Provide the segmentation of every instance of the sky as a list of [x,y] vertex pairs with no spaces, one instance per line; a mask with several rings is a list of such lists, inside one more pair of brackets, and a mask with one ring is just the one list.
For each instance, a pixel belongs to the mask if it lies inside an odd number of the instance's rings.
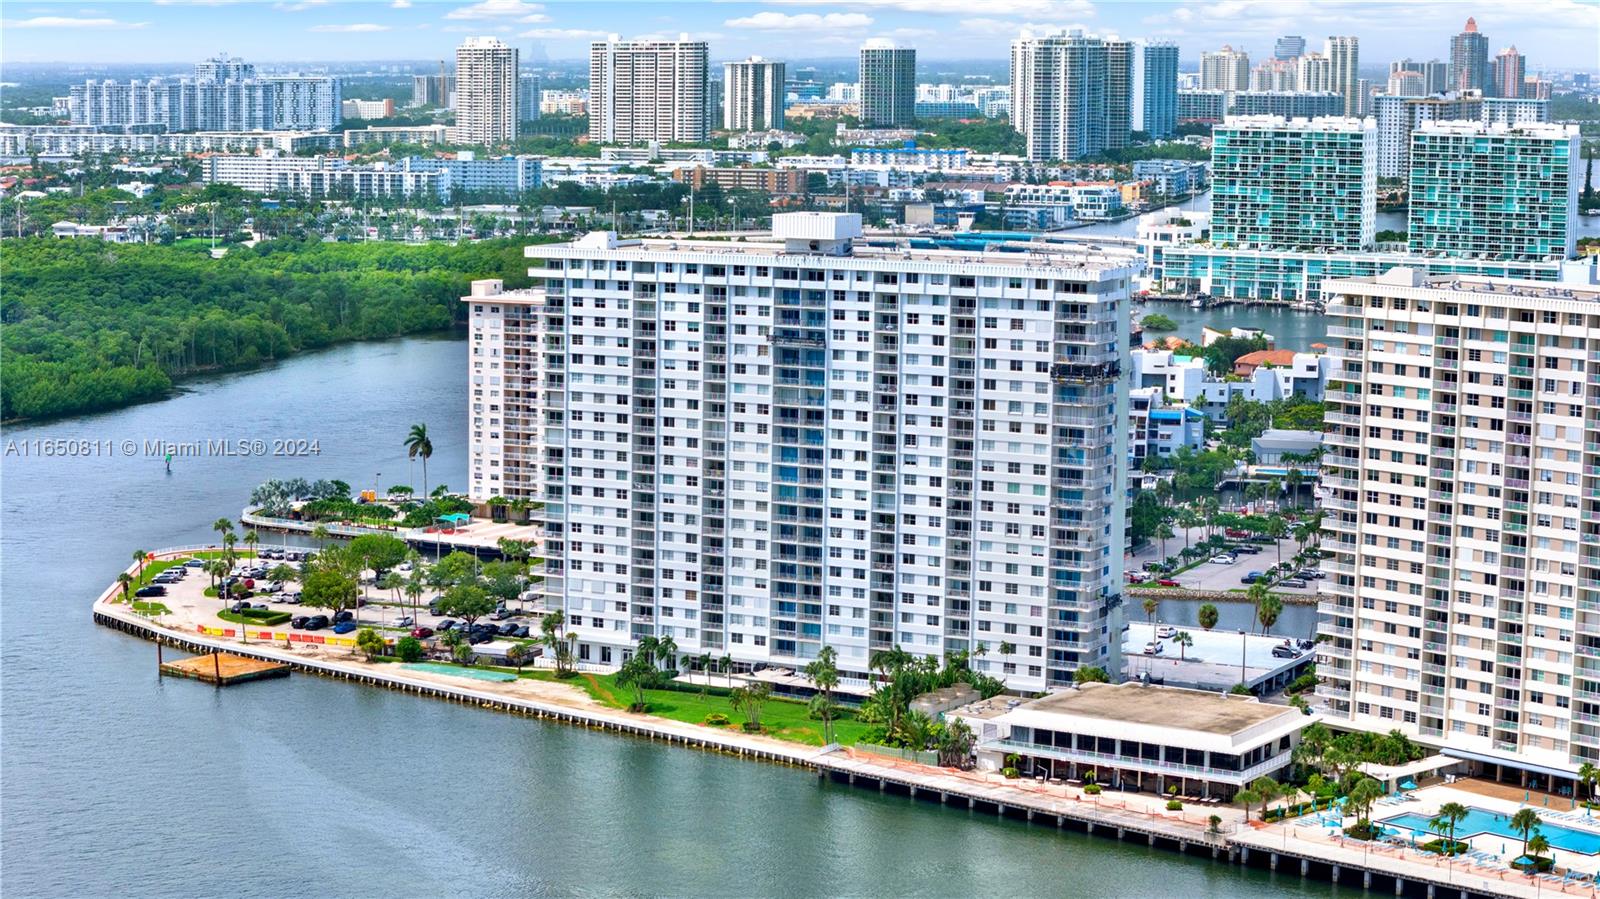
[[1528,69],[1596,68],[1600,50],[1600,3],[1595,0],[1516,0],[1481,5],[1450,0],[983,0],[773,0],[765,2],[613,2],[609,0],[477,0],[34,0],[6,0],[0,10],[0,60],[15,62],[188,62],[223,50],[256,62],[447,58],[465,35],[492,34],[520,47],[526,60],[537,45],[550,60],[586,57],[588,42],[615,33],[628,37],[690,35],[710,42],[714,61],[760,54],[773,59],[847,57],[868,37],[885,37],[918,49],[921,59],[1005,59],[1008,42],[1026,28],[1037,32],[1077,26],[1096,34],[1178,41],[1185,62],[1226,43],[1249,52],[1253,60],[1270,56],[1277,35],[1301,34],[1314,49],[1330,34],[1358,36],[1363,68],[1403,57],[1448,59],[1448,40],[1473,15],[1493,54],[1512,44],[1528,58]]

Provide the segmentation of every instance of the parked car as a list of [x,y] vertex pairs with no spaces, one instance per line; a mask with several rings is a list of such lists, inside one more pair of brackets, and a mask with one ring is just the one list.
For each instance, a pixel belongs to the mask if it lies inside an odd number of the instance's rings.
[[1280,644],[1273,647],[1271,651],[1272,656],[1276,658],[1291,659],[1296,659],[1300,657],[1301,653],[1296,649],[1290,646]]
[[530,630],[529,626],[523,625],[518,627],[513,636],[520,639],[528,638],[530,634]]
[[453,619],[446,618],[438,623],[437,630],[442,633],[450,630],[458,626],[458,622]]
[[502,636],[513,636],[516,632],[518,628],[517,624],[508,622],[499,628],[499,634]]
[[1233,556],[1225,554],[1220,554],[1210,559],[1211,563],[1229,565],[1236,563],[1236,558]]
[[299,591],[292,592],[286,592],[281,596],[280,601],[289,604],[300,604],[303,594]]
[[1145,643],[1143,650],[1143,654],[1148,655],[1156,655],[1163,654],[1164,650],[1164,644],[1154,641]]
[[1179,587],[1180,584],[1177,580],[1169,578],[1162,578],[1157,581],[1157,584],[1162,587]]
[[151,584],[140,588],[134,592],[136,597],[161,597],[167,595],[167,590],[165,586],[158,584]]
[[243,611],[252,607],[250,603],[241,601],[233,603],[229,608],[229,611],[235,614],[241,613]]
[[289,621],[291,628],[296,629],[304,629],[311,616],[295,616]]
[[1240,529],[1228,528],[1225,531],[1225,536],[1236,539],[1242,539],[1250,536],[1249,532]]
[[306,630],[317,630],[325,628],[329,626],[330,622],[326,615],[315,615],[308,619],[304,627]]
[[345,634],[356,630],[356,624],[352,621],[341,621],[334,625],[333,632],[337,634]]
[[336,623],[353,620],[354,616],[352,612],[348,610],[341,610],[333,615],[333,621]]
[[425,626],[420,626],[412,629],[411,636],[420,639],[426,639],[431,637],[435,634],[433,629]]
[[1171,625],[1161,625],[1156,628],[1156,637],[1163,639],[1173,638],[1177,632],[1176,628]]
[[1242,544],[1231,548],[1230,552],[1252,554],[1250,555],[1258,554],[1262,551],[1260,547],[1252,544]]
[[1289,588],[1305,588],[1307,585],[1307,581],[1301,578],[1291,577],[1279,581],[1278,586]]
[[493,617],[497,620],[504,620],[512,616],[513,613],[508,609],[502,606],[500,607],[494,612]]
[[204,560],[193,558],[186,560],[183,564],[183,568],[203,568],[205,564]]
[[1317,569],[1302,569],[1295,574],[1296,577],[1308,579],[1321,579],[1326,577],[1325,573]]
[[285,586],[280,582],[273,581],[267,583],[261,587],[260,592],[268,594],[272,594],[281,593]]
[[1253,584],[1264,576],[1263,572],[1259,571],[1250,571],[1241,578],[1241,583],[1248,585]]
[[395,626],[403,628],[414,626],[414,619],[408,615],[407,616],[403,616],[396,620]]

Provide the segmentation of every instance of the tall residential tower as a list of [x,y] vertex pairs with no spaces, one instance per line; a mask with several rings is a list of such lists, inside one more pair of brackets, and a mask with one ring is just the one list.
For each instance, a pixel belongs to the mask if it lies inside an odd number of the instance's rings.
[[458,143],[493,144],[515,140],[519,134],[520,111],[518,105],[518,50],[493,37],[470,37],[457,48],[456,89],[456,122],[451,139]]
[[547,564],[542,603],[564,611],[581,659],[616,665],[640,638],[672,636],[681,653],[729,655],[741,670],[755,664],[802,665],[830,645],[846,678],[866,678],[872,652],[897,646],[920,657],[987,648],[976,664],[1026,691],[1067,685],[1080,665],[1119,671],[1126,436],[1126,311],[1131,264],[1046,250],[1002,254],[865,248],[856,214],[777,214],[770,243],[621,240],[608,232],[526,250],[541,288],[510,293],[494,282],[475,282],[470,304],[471,496],[540,500]]
[[590,44],[589,140],[609,144],[629,144],[651,141],[697,143],[709,139],[710,101],[708,82],[708,43],[682,36],[677,40],[623,40],[612,34],[608,40]]
[[743,61],[724,63],[723,128],[737,131],[763,131],[784,128],[785,66],[783,62],[766,60],[757,55]]
[[858,77],[861,121],[868,125],[907,127],[914,121],[916,90],[916,52],[914,48],[904,48],[882,39],[871,39],[860,48]]

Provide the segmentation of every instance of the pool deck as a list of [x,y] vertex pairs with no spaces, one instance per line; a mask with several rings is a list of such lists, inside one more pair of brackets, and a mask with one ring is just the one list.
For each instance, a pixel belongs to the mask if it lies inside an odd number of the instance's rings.
[[[456,676],[367,662],[348,649],[303,644],[249,643],[148,619],[121,603],[118,584],[110,583],[92,606],[95,622],[145,639],[199,653],[224,651],[314,674],[498,711],[807,769],[820,778],[1045,826],[1144,841],[1179,853],[1208,854],[1218,861],[1278,869],[1284,859],[1299,860],[1301,876],[1351,883],[1357,878],[1378,888],[1469,896],[1532,896],[1558,888],[1514,875],[1468,874],[1396,851],[1373,853],[1318,837],[1319,829],[1244,824],[1239,808],[1203,807],[1167,812],[1163,796],[1108,792],[1092,797],[1073,785],[1007,779],[995,773],[940,768],[857,749],[807,746],[767,737],[632,713],[604,706],[571,685],[521,678],[506,683],[468,682]],[[156,558],[185,556],[196,548],[156,552]],[[1206,819],[1215,813],[1221,820],[1220,832],[1211,832]],[[1591,892],[1569,887],[1574,896]],[[1393,814],[1415,809],[1397,806]]]
[[[1307,859],[1345,865],[1358,872],[1369,870],[1470,889],[1474,891],[1519,896],[1558,894],[1595,896],[1593,883],[1562,885],[1466,860],[1424,856],[1408,847],[1358,841],[1328,833],[1332,828],[1291,821],[1266,825],[1257,822],[1231,838],[1240,845],[1279,856],[1278,865],[1296,865]],[[1451,784],[1437,784],[1409,792],[1417,799],[1397,804],[1373,806],[1372,817],[1376,821],[1408,813],[1432,818],[1443,804],[1453,802],[1509,816],[1526,804],[1486,794],[1499,791],[1478,789],[1497,786],[1468,779]],[[1520,855],[1521,839],[1489,833],[1478,835],[1457,835],[1475,850],[1504,858]],[[1556,849],[1554,854],[1558,870],[1572,869],[1594,876],[1600,869],[1600,857]],[[1550,824],[1600,833],[1600,817],[1592,828],[1553,818],[1553,812],[1570,813],[1565,799],[1559,807],[1528,804],[1543,816],[1550,815]],[[1433,878],[1423,877],[1422,871],[1433,871]]]

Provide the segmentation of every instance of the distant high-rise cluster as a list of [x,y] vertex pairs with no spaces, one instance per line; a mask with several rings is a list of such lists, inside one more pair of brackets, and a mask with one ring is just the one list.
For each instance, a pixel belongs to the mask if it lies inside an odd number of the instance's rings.
[[763,131],[784,128],[785,63],[754,56],[744,61],[724,63],[723,110],[723,127],[734,131]]
[[1478,32],[1475,19],[1469,17],[1462,32],[1455,36],[1451,42],[1449,79],[1451,88],[1455,90],[1472,90],[1487,91],[1489,87],[1488,41],[1486,37]]
[[1177,118],[1177,46],[1166,42],[1152,43],[1094,36],[1075,31],[1038,37],[1026,36],[1013,41],[1011,51],[1011,102],[1013,127],[1026,138],[1030,160],[1075,159],[1126,146],[1132,131],[1142,131],[1154,137],[1168,137],[1175,131]]
[[1241,50],[1237,51],[1226,45],[1219,50],[1202,52],[1201,57],[1200,88],[1204,90],[1241,91],[1249,88],[1250,70],[1249,54]]
[[457,50],[456,89],[456,124],[451,136],[459,143],[491,144],[515,140],[519,134],[518,77],[518,50],[493,37],[472,37],[463,42]]
[[677,40],[624,40],[613,34],[608,40],[592,42],[590,53],[589,138],[597,142],[627,144],[652,141],[673,142],[702,142],[709,138],[711,113],[708,77],[709,46],[705,41],[692,41],[684,34]]
[[859,60],[859,77],[861,118],[864,124],[903,127],[911,125],[915,116],[916,70],[916,52],[914,48],[904,48],[882,39],[874,39],[861,46]]
[[220,55],[197,64],[193,78],[155,78],[125,82],[91,80],[71,88],[68,106],[73,124],[101,126],[158,126],[168,131],[332,130],[341,123],[342,82],[336,77],[313,75],[257,75],[254,65],[237,58]]

